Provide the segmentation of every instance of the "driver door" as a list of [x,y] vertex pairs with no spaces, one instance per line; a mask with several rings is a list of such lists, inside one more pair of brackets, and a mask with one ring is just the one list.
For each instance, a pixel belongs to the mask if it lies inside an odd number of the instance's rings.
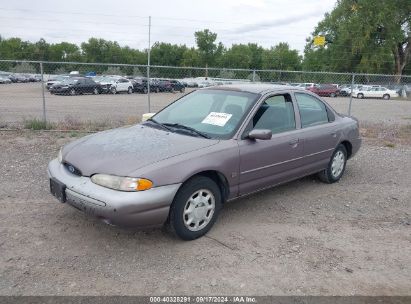
[[273,134],[271,140],[254,140],[245,138],[239,141],[240,163],[239,195],[247,194],[285,181],[299,176],[302,163],[303,149],[302,142],[299,135],[299,117],[296,112],[293,100],[290,94],[286,93],[284,94],[278,94],[267,97],[260,105],[254,116],[250,121],[245,132],[247,133],[253,129],[267,129],[271,130]]

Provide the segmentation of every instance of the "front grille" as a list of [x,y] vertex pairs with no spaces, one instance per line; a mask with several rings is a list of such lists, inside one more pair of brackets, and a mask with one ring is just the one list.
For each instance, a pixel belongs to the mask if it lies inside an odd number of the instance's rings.
[[82,175],[81,171],[74,166],[69,163],[65,162],[64,165],[67,170],[71,173],[78,176],[82,176]]

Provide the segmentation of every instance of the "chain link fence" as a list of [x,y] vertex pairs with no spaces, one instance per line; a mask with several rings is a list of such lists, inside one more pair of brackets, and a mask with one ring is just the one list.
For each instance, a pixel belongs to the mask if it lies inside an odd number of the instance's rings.
[[340,113],[351,114],[365,121],[401,123],[410,123],[411,116],[411,76],[339,73],[296,71],[266,70],[156,66],[120,64],[107,64],[68,62],[48,62],[0,60],[0,126],[26,126],[34,121],[45,124],[50,123],[58,124],[59,128],[74,129],[88,125],[98,129],[139,122],[143,113],[157,111],[184,94],[199,88],[238,83],[266,83],[296,86],[313,92],[323,97]]

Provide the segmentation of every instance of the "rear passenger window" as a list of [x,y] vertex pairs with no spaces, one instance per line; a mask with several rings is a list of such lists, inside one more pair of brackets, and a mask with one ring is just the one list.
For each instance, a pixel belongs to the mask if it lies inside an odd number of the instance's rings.
[[295,129],[295,118],[293,106],[291,96],[287,94],[269,97],[265,100],[256,113],[253,119],[253,129],[267,129],[271,130],[273,134],[287,131]]
[[302,93],[295,93],[295,95],[299,109],[301,120],[302,128],[321,124],[329,122],[326,106],[318,99],[310,95]]

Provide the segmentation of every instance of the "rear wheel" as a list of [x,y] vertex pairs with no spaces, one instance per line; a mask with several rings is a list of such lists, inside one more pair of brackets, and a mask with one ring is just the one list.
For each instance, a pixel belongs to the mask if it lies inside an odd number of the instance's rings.
[[384,100],[389,100],[390,99],[390,95],[388,94],[384,94],[383,97]]
[[127,93],[130,94],[134,93],[133,92],[133,91],[132,87],[128,87]]
[[347,151],[344,145],[341,144],[337,146],[334,152],[326,169],[318,173],[318,175],[321,181],[325,182],[330,184],[338,181],[342,176],[345,170],[347,158]]
[[161,92],[160,91],[158,87],[157,87],[155,91],[157,93]]
[[180,90],[181,93],[184,93],[185,92],[185,88],[183,86]]
[[72,89],[71,89],[69,93],[71,93],[69,94],[73,96],[76,95],[76,92],[74,88]]
[[143,89],[143,93],[146,94],[148,93],[148,90],[145,86]]
[[335,93],[331,93],[330,96],[330,97],[334,97],[332,98],[336,97],[336,94]]
[[201,176],[197,176],[186,182],[177,193],[170,209],[169,220],[168,224],[172,231],[179,237],[184,240],[192,240],[202,236],[208,232],[216,221],[219,211],[221,208],[221,194],[218,185],[212,180],[206,177]]
[[112,86],[110,89],[110,91],[112,94],[116,94],[117,92],[116,87]]
[[358,93],[357,96],[357,98],[362,99],[364,98],[364,95],[362,93]]
[[98,95],[99,93],[99,91],[97,87],[95,89],[94,87],[93,93],[94,95]]

